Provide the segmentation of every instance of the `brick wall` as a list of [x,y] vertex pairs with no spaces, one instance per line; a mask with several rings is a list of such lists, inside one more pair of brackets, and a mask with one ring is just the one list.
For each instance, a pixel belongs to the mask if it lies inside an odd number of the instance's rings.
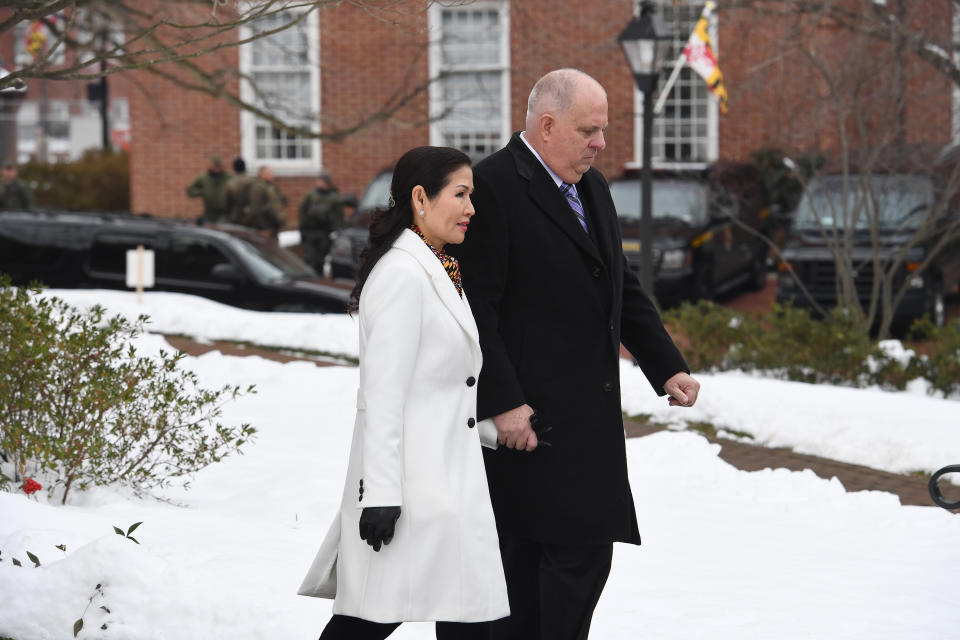
[[[429,142],[427,93],[415,93],[428,77],[427,14],[422,2],[409,1],[377,15],[345,3],[320,10],[322,131],[333,138],[322,142],[322,162],[341,191],[359,194],[379,169],[390,166],[406,149]],[[719,150],[723,158],[743,159],[759,148],[777,146],[789,152],[838,148],[837,113],[829,99],[828,83],[818,76],[801,50],[784,46],[786,34],[797,25],[720,7],[718,43],[720,59],[730,97],[730,114],[719,118]],[[527,95],[534,82],[546,71],[567,66],[581,69],[598,79],[608,91],[609,103],[608,147],[599,157],[597,167],[609,177],[616,177],[633,157],[633,79],[615,39],[632,15],[632,0],[510,0],[511,130],[523,128]],[[213,97],[181,91],[151,74],[138,73],[137,79],[146,91],[132,98],[134,149],[131,168],[134,209],[191,218],[201,211],[201,202],[184,197],[183,188],[205,168],[209,154],[219,153],[226,161],[240,153],[240,116],[236,109]],[[913,56],[905,57],[905,105],[901,117],[907,142],[949,140],[951,126],[951,88],[948,82]],[[808,45],[819,52],[832,73],[842,70],[852,78],[851,60],[875,61],[874,79],[866,78],[862,95],[877,103],[898,95],[889,64],[889,47],[828,29],[809,33]],[[949,35],[950,0],[933,0],[911,7],[911,20]],[[296,226],[295,208],[313,182],[313,176],[280,176],[277,183],[288,198],[288,226]],[[890,126],[878,112],[867,116],[867,134],[875,134]],[[388,116],[380,118],[386,105],[414,91],[413,97]],[[226,51],[213,64],[236,68],[237,51]],[[854,131],[854,119],[847,117],[846,124]]]
[[[185,187],[208,168],[211,155],[220,155],[228,169],[233,158],[241,154],[239,111],[225,101],[204,93],[180,89],[174,82],[149,71],[138,71],[134,74],[138,89],[131,98],[131,206],[133,211],[178,218],[197,218],[202,212],[202,200],[186,198]],[[229,48],[203,58],[199,62],[207,71],[219,68],[236,69],[238,64],[237,49]],[[163,71],[189,81],[185,74],[165,65]],[[236,91],[236,78],[227,75],[227,90]]]
[[[409,149],[429,142],[427,93],[415,89],[425,86],[428,78],[427,32],[427,10],[417,6],[401,7],[393,12],[373,16],[367,11],[346,4],[320,11],[322,126],[324,133],[333,135],[369,123],[341,140],[322,142],[323,165],[329,170],[342,193],[354,192],[359,198],[367,183],[382,169],[392,166],[402,153]],[[397,95],[412,96],[407,104],[382,121],[377,118],[395,104]]]

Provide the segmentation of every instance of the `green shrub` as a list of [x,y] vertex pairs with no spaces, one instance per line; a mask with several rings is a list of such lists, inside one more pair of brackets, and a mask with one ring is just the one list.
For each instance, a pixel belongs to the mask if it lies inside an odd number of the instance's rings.
[[787,306],[775,305],[766,325],[755,330],[745,337],[739,349],[734,350],[727,367],[766,371],[778,371],[789,380],[837,384],[857,382],[865,372],[865,364],[870,357],[877,358],[883,356],[878,347],[870,340],[861,323],[837,309],[823,321],[812,318],[807,311]]
[[907,368],[907,375],[911,378],[922,377],[928,380],[934,389],[946,395],[960,392],[960,319],[955,319],[944,327],[935,327],[927,316],[925,316],[911,327],[910,334],[913,338],[926,340],[926,353],[912,359]]
[[822,320],[814,318],[805,310],[774,304],[773,312],[765,315],[745,315],[703,300],[695,304],[683,304],[664,313],[664,321],[673,334],[677,335],[688,363],[694,370],[705,371],[741,370],[756,371],[790,380],[812,383],[846,384],[860,387],[874,385],[890,389],[903,389],[910,380],[921,377],[931,382],[931,390],[946,396],[960,392],[960,320],[944,328],[935,328],[927,319],[915,324],[912,335],[925,341],[922,345],[927,353],[913,358],[905,364],[886,352],[871,338],[862,321],[838,309]]
[[750,318],[727,308],[705,300],[701,300],[695,303],[684,303],[665,312],[663,317],[666,324],[673,331],[679,330],[684,356],[692,368],[699,371],[721,368],[731,348],[742,340],[743,334],[752,330],[752,322]]
[[133,323],[119,316],[108,318],[99,306],[82,313],[58,299],[38,296],[39,289],[11,287],[4,276],[0,280],[0,449],[13,464],[16,474],[52,475],[54,481],[45,483],[49,494],[60,488],[64,504],[71,489],[110,484],[127,485],[138,492],[166,485],[236,452],[256,431],[249,425],[225,426],[219,420],[223,403],[255,390],[229,386],[216,390],[200,388],[196,374],[179,366],[184,354],[161,351],[157,357],[137,356],[131,341],[143,332],[145,315]]
[[115,152],[93,149],[84,153],[79,160],[72,162],[44,163],[27,163],[20,168],[18,176],[33,188],[34,204],[38,207],[91,211],[130,211],[129,157],[126,152]]

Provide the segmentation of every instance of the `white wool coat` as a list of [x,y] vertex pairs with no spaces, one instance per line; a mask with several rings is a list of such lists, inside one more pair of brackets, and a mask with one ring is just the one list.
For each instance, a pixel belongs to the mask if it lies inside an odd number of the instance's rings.
[[[470,622],[498,619],[509,614],[506,588],[476,422],[476,384],[482,361],[477,329],[466,297],[461,298],[439,260],[413,231],[404,230],[391,249],[378,261],[364,285],[359,308],[360,364],[356,419],[341,507],[298,592],[303,595],[334,599],[333,612],[379,622],[426,621],[436,620]],[[364,507],[399,505],[402,509],[393,540],[376,553],[358,534],[359,515]]]

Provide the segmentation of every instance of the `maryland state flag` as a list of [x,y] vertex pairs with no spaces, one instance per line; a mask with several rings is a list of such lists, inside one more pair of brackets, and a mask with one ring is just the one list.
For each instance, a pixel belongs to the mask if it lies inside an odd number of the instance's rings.
[[727,114],[727,93],[723,83],[723,77],[718,64],[718,59],[713,49],[708,30],[708,24],[709,16],[715,7],[715,2],[707,1],[701,15],[683,50],[682,56],[687,64],[706,81],[710,92],[714,94],[719,101],[719,107],[722,114]]
[[32,56],[35,61],[41,57],[45,51],[49,37],[49,29],[42,20],[37,20],[32,22],[25,37],[25,51]]

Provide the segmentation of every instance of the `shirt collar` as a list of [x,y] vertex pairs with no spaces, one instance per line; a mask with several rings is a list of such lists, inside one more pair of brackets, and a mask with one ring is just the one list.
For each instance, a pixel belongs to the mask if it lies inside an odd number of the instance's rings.
[[531,152],[532,152],[554,181],[559,189],[564,182],[546,163],[537,151],[530,145],[525,136],[525,131],[521,131],[520,138]]

